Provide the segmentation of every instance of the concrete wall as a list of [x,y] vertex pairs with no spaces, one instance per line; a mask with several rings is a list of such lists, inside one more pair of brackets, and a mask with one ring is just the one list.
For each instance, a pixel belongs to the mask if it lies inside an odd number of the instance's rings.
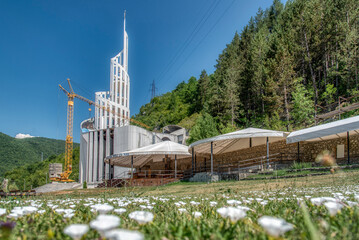
[[80,156],[79,177],[79,181],[82,182],[86,181],[87,164],[88,154],[88,145],[89,133],[83,133],[80,137],[80,147],[81,145],[80,152]]
[[126,125],[128,126],[119,127],[112,129],[98,130],[87,133],[83,133],[81,136],[80,147],[80,183],[86,181],[90,184],[94,184],[102,182],[103,179],[109,179],[109,177],[122,177],[129,176],[130,168],[125,168],[113,166],[111,168],[108,164],[104,164],[104,158],[107,156],[145,146],[163,141],[168,139],[175,142],[178,141],[177,136],[161,133],[154,133],[133,125]]

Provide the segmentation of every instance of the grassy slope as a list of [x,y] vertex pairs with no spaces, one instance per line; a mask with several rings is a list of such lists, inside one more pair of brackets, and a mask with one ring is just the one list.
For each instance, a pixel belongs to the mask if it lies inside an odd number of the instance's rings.
[[[65,227],[74,223],[81,223],[88,224],[98,216],[87,204],[92,205],[98,202],[88,198],[92,195],[98,198],[99,202],[106,203],[118,208],[119,200],[111,197],[127,196],[127,199],[120,199],[131,204],[125,206],[127,212],[120,214],[113,212],[109,214],[118,216],[121,220],[120,228],[140,231],[145,235],[145,239],[259,239],[313,239],[307,226],[312,226],[318,230],[320,237],[315,239],[359,239],[358,225],[359,217],[359,207],[353,207],[349,208],[345,206],[336,216],[330,216],[327,209],[323,206],[315,206],[304,196],[332,196],[332,192],[340,192],[345,194],[349,200],[354,201],[354,196],[346,191],[356,191],[358,182],[359,171],[347,173],[339,173],[331,176],[303,178],[291,181],[253,181],[223,182],[208,184],[186,183],[174,184],[161,187],[152,187],[113,189],[98,189],[75,191],[62,191],[63,196],[52,194],[31,198],[40,200],[41,208],[47,212],[43,214],[34,214],[14,220],[7,219],[6,215],[0,216],[0,220],[17,221],[11,240],[20,239],[71,239],[63,233]],[[246,216],[235,223],[221,217],[216,210],[221,207],[229,206],[227,199],[243,200],[248,198],[264,198],[268,203],[264,206],[256,201],[240,204],[250,208]],[[260,217],[265,215],[282,218],[294,225],[294,229],[290,230],[281,238],[270,237],[258,223]],[[152,222],[140,225],[128,216],[131,212],[143,209],[139,205],[146,205],[145,201],[133,201],[133,198],[149,200],[153,207],[150,211],[155,215]],[[29,205],[28,198],[13,201],[9,198],[0,203],[0,208],[6,208],[8,212],[16,206]],[[76,213],[71,219],[66,218],[61,214],[57,214],[48,204],[49,200],[60,209],[68,209],[71,204]],[[91,229],[83,239],[100,239],[99,233]],[[297,197],[302,198],[309,213],[307,219],[300,206]],[[186,203],[180,207],[186,209],[188,213],[180,213],[175,204],[181,201]],[[145,196],[156,196],[165,194],[167,201],[162,201],[158,198],[145,198]],[[191,213],[197,210],[203,214],[200,218],[193,217]],[[217,205],[213,207],[208,203],[215,200]],[[197,201],[200,205],[193,205],[189,201]],[[251,190],[263,190],[255,192]]]
[[[58,140],[46,138],[38,137],[33,138],[17,139],[7,135],[3,133],[0,133],[0,172],[0,176],[3,176],[5,172],[13,169],[17,167],[36,162],[41,160],[41,153],[43,153],[43,158],[46,159],[52,155],[57,155],[65,151],[65,142],[62,140]],[[78,147],[80,145],[75,142],[74,147]]]

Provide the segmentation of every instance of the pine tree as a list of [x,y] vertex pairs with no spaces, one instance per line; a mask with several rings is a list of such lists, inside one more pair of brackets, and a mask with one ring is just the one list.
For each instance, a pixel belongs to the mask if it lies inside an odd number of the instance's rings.
[[197,119],[196,123],[193,127],[190,132],[190,136],[188,140],[186,142],[189,144],[199,140],[215,136],[219,134],[216,123],[212,116],[207,113],[205,113]]
[[293,108],[292,113],[293,125],[300,128],[308,125],[312,123],[314,118],[313,116],[314,112],[314,102],[315,101],[311,100],[311,97],[309,93],[302,84],[298,84],[295,89],[296,90],[292,93],[293,101]]

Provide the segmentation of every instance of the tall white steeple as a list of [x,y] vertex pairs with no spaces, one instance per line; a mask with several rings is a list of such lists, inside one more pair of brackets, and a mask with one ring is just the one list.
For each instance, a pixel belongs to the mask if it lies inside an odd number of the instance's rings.
[[126,11],[124,11],[124,31],[123,36],[124,34],[123,45],[123,58],[124,60],[123,65],[126,71],[128,71],[128,36],[126,30]]
[[126,30],[126,12],[125,10],[124,15],[123,50],[111,59],[110,78],[110,92],[96,92],[96,102],[101,106],[105,106],[106,108],[110,108],[113,112],[108,113],[101,108],[95,108],[95,125],[96,129],[102,129],[115,127],[127,125],[129,124],[130,111],[129,107],[130,89],[130,79],[128,73],[128,36]]

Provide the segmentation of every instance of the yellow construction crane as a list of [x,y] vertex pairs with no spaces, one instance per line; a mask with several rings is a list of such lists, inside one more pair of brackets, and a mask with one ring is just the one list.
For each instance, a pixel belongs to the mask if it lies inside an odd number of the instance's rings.
[[93,105],[106,111],[125,119],[129,120],[129,121],[146,128],[150,130],[150,127],[142,123],[128,117],[115,112],[111,107],[101,106],[93,101],[74,93],[72,86],[69,79],[67,79],[70,91],[68,91],[59,84],[60,89],[66,94],[68,98],[67,113],[67,129],[66,134],[65,157],[65,171],[61,172],[60,177],[51,178],[50,180],[55,181],[70,182],[75,181],[68,178],[72,172],[72,165],[73,143],[73,121],[74,103],[74,99],[76,98],[86,102],[90,105]]

